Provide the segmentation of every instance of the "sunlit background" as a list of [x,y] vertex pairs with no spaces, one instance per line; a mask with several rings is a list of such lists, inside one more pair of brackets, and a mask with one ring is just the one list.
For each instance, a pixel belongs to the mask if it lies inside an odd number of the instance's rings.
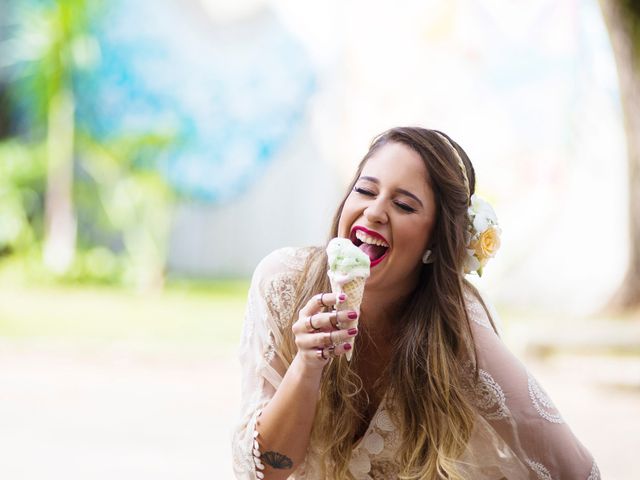
[[611,41],[597,0],[422,0],[418,1],[150,0],[0,0],[0,477],[4,479],[177,479],[231,478],[230,437],[239,398],[239,367],[235,357],[250,274],[260,259],[277,247],[323,244],[342,191],[373,136],[394,125],[420,125],[445,131],[467,151],[477,171],[477,191],[494,204],[503,231],[502,248],[475,283],[498,306],[507,342],[539,378],[575,432],[597,459],[604,479],[640,479],[636,456],[640,439],[640,313],[615,313],[607,306],[622,282],[629,262],[629,203],[627,155],[620,93]]

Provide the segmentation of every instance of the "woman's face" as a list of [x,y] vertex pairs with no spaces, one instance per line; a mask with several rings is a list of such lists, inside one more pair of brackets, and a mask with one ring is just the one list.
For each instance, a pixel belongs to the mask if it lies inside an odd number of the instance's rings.
[[367,161],[360,176],[345,203],[338,225],[338,233],[340,237],[348,238],[371,258],[371,275],[367,283],[368,288],[381,285],[402,290],[412,288],[419,274],[422,256],[427,248],[436,219],[435,197],[430,185],[429,174],[422,159],[418,153],[401,143],[387,143],[378,149]]

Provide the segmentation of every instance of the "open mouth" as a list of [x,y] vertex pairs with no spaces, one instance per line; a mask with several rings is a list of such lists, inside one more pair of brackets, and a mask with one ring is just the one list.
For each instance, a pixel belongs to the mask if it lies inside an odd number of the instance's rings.
[[358,226],[352,229],[350,236],[352,243],[362,250],[370,258],[371,264],[370,266],[373,267],[382,261],[390,249],[389,243],[379,234],[360,226]]

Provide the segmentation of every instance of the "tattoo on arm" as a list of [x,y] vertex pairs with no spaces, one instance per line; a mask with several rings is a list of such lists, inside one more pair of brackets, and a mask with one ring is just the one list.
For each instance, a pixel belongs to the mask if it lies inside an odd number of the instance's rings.
[[270,466],[275,469],[290,469],[293,467],[293,463],[290,458],[280,453],[272,451],[267,451],[261,455],[261,460],[266,464]]

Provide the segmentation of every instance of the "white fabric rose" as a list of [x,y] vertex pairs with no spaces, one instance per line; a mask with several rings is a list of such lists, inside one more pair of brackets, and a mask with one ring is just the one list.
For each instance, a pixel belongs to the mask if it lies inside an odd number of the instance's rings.
[[490,204],[481,198],[474,194],[471,198],[471,204],[469,208],[468,213],[473,223],[473,227],[476,232],[482,232],[492,225],[497,225],[497,217],[494,210]]

